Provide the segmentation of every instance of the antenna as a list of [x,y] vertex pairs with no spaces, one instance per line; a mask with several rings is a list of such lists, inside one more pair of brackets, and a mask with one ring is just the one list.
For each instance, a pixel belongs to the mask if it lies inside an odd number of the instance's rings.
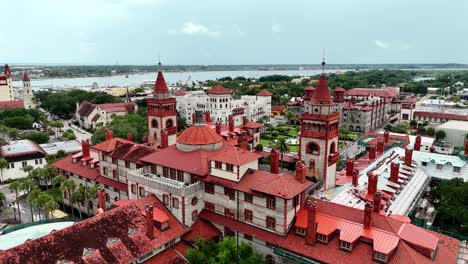
[[325,47],[323,50],[322,61],[321,66],[322,64],[322,75],[324,74],[325,64],[326,66],[325,59]]
[[162,69],[161,68],[162,63],[161,65],[160,55],[160,52],[158,52],[158,70]]

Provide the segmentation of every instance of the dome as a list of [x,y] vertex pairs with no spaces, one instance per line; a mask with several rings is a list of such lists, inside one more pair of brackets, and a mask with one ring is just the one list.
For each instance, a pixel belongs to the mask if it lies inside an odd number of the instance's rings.
[[205,125],[201,124],[197,124],[190,127],[184,131],[182,133],[177,139],[177,149],[184,151],[191,151],[199,149],[212,150],[219,149],[222,145],[222,137],[213,130]]

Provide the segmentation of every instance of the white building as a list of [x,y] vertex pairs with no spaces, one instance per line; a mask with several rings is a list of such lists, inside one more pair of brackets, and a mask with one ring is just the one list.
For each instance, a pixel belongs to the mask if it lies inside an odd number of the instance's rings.
[[7,160],[8,164],[7,168],[1,169],[0,178],[0,183],[8,179],[16,179],[26,177],[28,176],[26,172],[22,169],[30,164],[33,168],[42,167],[46,165],[47,163],[45,159],[46,155],[45,151],[41,148],[35,143],[29,140],[20,140],[16,141],[13,141],[6,145],[0,147],[0,158]]
[[203,91],[196,91],[188,92],[178,91],[174,93],[177,103],[177,111],[181,116],[186,118],[188,124],[193,124],[193,118],[195,111],[210,112],[210,122],[219,122],[223,124],[228,124],[228,116],[233,115],[235,127],[243,124],[243,117],[247,117],[248,120],[255,121],[259,120],[261,118],[268,118],[271,112],[271,99],[272,93],[264,89],[255,95],[253,96],[241,96],[241,99],[234,100],[231,95],[231,91],[220,85],[216,85],[206,93]]
[[23,77],[23,95],[24,107],[27,109],[34,108],[35,106],[34,102],[33,101],[33,95],[31,86],[30,79],[27,73],[28,72],[24,72]]
[[468,134],[468,121],[449,120],[451,121],[449,121],[444,123],[440,125],[436,128],[436,131],[441,130],[445,131],[446,135],[445,139],[444,140],[448,143],[456,147],[460,147],[464,146],[465,139],[467,134]]
[[76,119],[81,126],[87,129],[95,129],[101,126],[105,126],[111,122],[114,115],[119,116],[137,112],[137,106],[135,102],[119,103],[95,104],[85,101],[80,104],[77,103],[76,107],[76,111],[75,115]]

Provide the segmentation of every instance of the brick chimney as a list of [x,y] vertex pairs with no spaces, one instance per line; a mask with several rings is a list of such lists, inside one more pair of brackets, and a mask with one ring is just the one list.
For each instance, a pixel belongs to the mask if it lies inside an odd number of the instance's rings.
[[376,213],[379,213],[381,208],[381,204],[382,194],[380,192],[376,192],[373,197],[374,209],[373,211]]
[[375,145],[370,145],[369,148],[369,159],[375,159],[376,157],[376,149]]
[[243,125],[246,125],[248,121],[248,120],[246,116],[244,116],[242,117]]
[[146,225],[146,233],[147,237],[151,240],[154,239],[154,230],[153,211],[153,205],[146,205],[145,207]]
[[354,187],[357,187],[358,185],[358,178],[359,174],[357,170],[355,171],[353,171],[352,176],[352,183]]
[[389,131],[385,131],[384,134],[384,143],[388,143],[389,141]]
[[413,150],[411,149],[405,149],[405,154],[404,161],[406,166],[411,167],[412,165],[411,166],[412,158]]
[[279,151],[275,148],[272,148],[270,154],[270,172],[273,173],[278,174],[279,172],[279,163],[280,155]]
[[216,124],[216,133],[219,135],[221,135],[221,125],[218,121]]
[[102,209],[104,212],[106,209],[106,194],[104,188],[100,187],[98,190],[97,194],[98,198],[98,209]]
[[134,142],[133,141],[133,135],[130,133],[128,133],[127,136],[127,140]]
[[422,140],[421,136],[418,135],[415,140],[414,146],[414,150],[419,151],[420,151],[421,145],[421,140]]
[[377,145],[377,152],[379,153],[383,153],[384,151],[384,140],[380,139],[379,138]]
[[111,129],[107,128],[105,132],[105,139],[108,140],[112,139],[114,137],[113,132]]
[[306,202],[307,212],[307,221],[306,240],[306,244],[310,245],[314,245],[316,241],[316,229],[317,225],[316,220],[316,213],[317,203],[310,198],[307,198]]
[[144,142],[142,143],[147,143],[148,142],[148,138],[147,137],[143,137],[142,141]]
[[233,133],[231,132],[234,132],[234,120],[232,115],[229,115],[228,119],[229,131],[229,132]]
[[349,158],[346,163],[346,176],[351,176],[353,175],[354,167],[354,160]]
[[372,216],[373,206],[372,202],[366,202],[364,210],[364,228],[369,228],[371,225],[371,220]]
[[307,168],[304,162],[302,161],[298,161],[296,164],[296,168],[295,177],[298,182],[303,183],[307,180],[306,179]]
[[211,112],[207,111],[205,113],[205,122],[211,122],[211,118],[210,113]]
[[161,140],[161,149],[164,149],[168,147],[168,134],[167,129],[164,129],[162,133]]
[[389,177],[389,179],[391,182],[398,183],[399,175],[399,163],[391,163],[390,179]]
[[367,173],[368,179],[368,194],[370,195],[374,195],[377,191],[378,176],[372,173]]
[[90,146],[88,140],[83,140],[81,141],[82,151],[82,159],[86,161],[87,161],[91,159],[90,154]]

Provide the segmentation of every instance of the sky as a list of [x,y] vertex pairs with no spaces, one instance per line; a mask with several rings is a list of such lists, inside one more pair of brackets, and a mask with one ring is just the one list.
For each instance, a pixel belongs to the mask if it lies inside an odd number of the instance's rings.
[[288,0],[115,0],[0,0],[2,25],[0,29],[0,63],[115,64],[155,64],[159,56],[164,65],[258,64],[320,64],[324,48],[327,64],[429,63],[468,63],[468,0]]

